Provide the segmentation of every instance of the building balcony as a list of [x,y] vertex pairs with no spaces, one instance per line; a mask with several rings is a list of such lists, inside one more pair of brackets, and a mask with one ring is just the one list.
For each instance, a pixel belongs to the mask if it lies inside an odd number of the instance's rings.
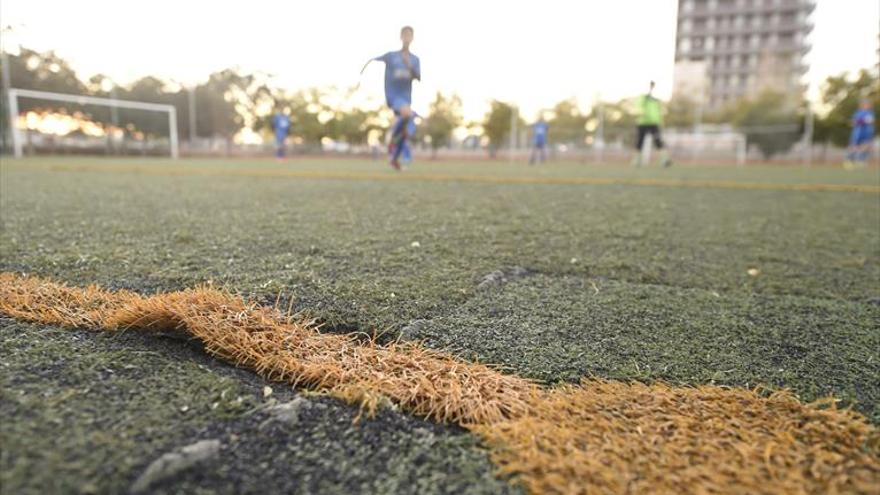
[[709,88],[709,93],[711,97],[717,97],[722,96],[735,97],[742,96],[748,93],[749,90],[748,85],[743,84],[743,85],[714,86]]
[[809,68],[810,67],[806,64],[803,63],[799,63],[791,67],[792,72],[795,72],[802,75],[808,72]]
[[698,27],[691,27],[688,29],[679,29],[678,33],[679,37],[690,36],[749,36],[755,34],[792,33],[801,33],[805,35],[809,34],[814,27],[812,23],[808,21],[793,21],[774,25],[768,24],[757,26],[742,25],[738,26],[734,25],[726,25],[710,27],[706,26]]
[[[760,73],[761,69],[759,65],[724,65],[719,64],[709,66],[707,70],[708,77],[727,76],[739,76],[756,75]],[[808,71],[809,65],[800,62],[787,66],[788,71],[793,74],[803,74]]]
[[711,9],[706,5],[696,6],[689,10],[679,9],[679,19],[727,15],[748,14],[766,14],[792,12],[804,12],[806,15],[812,13],[816,6],[815,0],[782,0],[777,4],[743,5],[718,5]]
[[759,67],[755,66],[735,66],[737,67],[729,66],[715,65],[708,68],[708,76],[742,75],[747,75],[756,73]]
[[676,53],[676,59],[697,57],[698,58],[704,58],[714,56],[739,55],[748,54],[775,53],[783,54],[787,53],[804,55],[809,52],[811,48],[811,44],[803,42],[784,42],[773,45],[765,44],[751,45],[753,44],[726,45],[716,45],[710,50],[705,47],[693,48],[685,52],[679,47]]

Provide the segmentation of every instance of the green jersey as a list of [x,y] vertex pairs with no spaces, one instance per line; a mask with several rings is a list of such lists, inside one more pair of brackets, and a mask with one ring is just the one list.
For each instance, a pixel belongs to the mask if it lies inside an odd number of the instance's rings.
[[639,125],[651,125],[662,126],[662,110],[661,101],[650,95],[644,95],[639,98],[639,104],[640,114],[638,122]]

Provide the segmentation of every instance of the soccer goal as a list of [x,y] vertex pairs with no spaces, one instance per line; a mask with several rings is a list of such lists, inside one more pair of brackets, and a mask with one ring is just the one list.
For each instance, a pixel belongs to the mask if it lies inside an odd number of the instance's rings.
[[138,151],[144,154],[168,153],[173,158],[178,158],[179,152],[176,108],[172,105],[12,88],[8,92],[9,124],[14,155],[18,159],[25,155],[25,148],[64,152],[76,151],[86,153],[93,152],[105,153],[109,150]]

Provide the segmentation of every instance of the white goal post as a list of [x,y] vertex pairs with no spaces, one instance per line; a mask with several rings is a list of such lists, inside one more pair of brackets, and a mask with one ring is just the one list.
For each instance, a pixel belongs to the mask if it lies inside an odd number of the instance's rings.
[[179,155],[176,108],[172,105],[140,102],[71,94],[58,93],[14,88],[8,89],[9,121],[15,158],[23,158],[23,149],[22,136],[18,124],[18,99],[21,97],[73,103],[81,105],[94,105],[150,111],[167,112],[168,116],[170,150],[172,158],[177,159]]

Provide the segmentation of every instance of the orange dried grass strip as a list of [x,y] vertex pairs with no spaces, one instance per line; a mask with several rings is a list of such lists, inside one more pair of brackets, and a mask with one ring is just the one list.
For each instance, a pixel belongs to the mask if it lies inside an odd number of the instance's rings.
[[275,309],[260,307],[210,287],[145,297],[127,291],[107,292],[93,286],[85,289],[70,288],[38,278],[2,273],[0,277],[0,312],[25,320],[69,326],[113,330],[131,327],[160,330],[180,329],[203,341],[209,352],[273,379],[324,391],[361,407],[368,415],[388,400],[419,416],[460,424],[481,436],[492,449],[492,456],[502,473],[512,475],[533,493],[847,493],[880,494],[880,433],[856,412],[835,409],[834,402],[804,405],[788,392],[778,392],[766,397],[754,391],[706,386],[694,388],[594,380],[543,391],[529,381],[504,374],[484,365],[460,362],[451,356],[410,344],[380,346],[359,343],[353,336],[322,334],[309,322],[291,322]]
[[[265,377],[315,389],[343,389],[355,387],[363,390],[362,397],[384,396],[412,413],[439,421],[459,424],[492,422],[525,412],[529,399],[539,391],[532,382],[499,373],[488,366],[456,362],[451,356],[409,344],[397,344],[384,347],[360,344],[354,337],[321,333],[306,322],[289,322],[278,310],[257,306],[222,291],[206,287],[144,297],[128,292],[106,292],[95,287],[76,289],[37,278],[0,273],[0,311],[20,319],[77,327],[90,327],[111,330],[133,327],[157,330],[180,329],[202,341],[209,352],[242,366],[253,369]],[[478,408],[471,404],[488,404]]]
[[857,413],[845,410],[804,405],[788,392],[778,392],[766,398],[753,391],[712,386],[687,387],[594,380],[584,380],[580,386],[565,386],[547,391],[533,403],[530,414],[489,425],[476,425],[471,428],[493,449],[492,456],[502,473],[514,475],[533,493],[716,493],[781,494],[880,493],[880,433]]

